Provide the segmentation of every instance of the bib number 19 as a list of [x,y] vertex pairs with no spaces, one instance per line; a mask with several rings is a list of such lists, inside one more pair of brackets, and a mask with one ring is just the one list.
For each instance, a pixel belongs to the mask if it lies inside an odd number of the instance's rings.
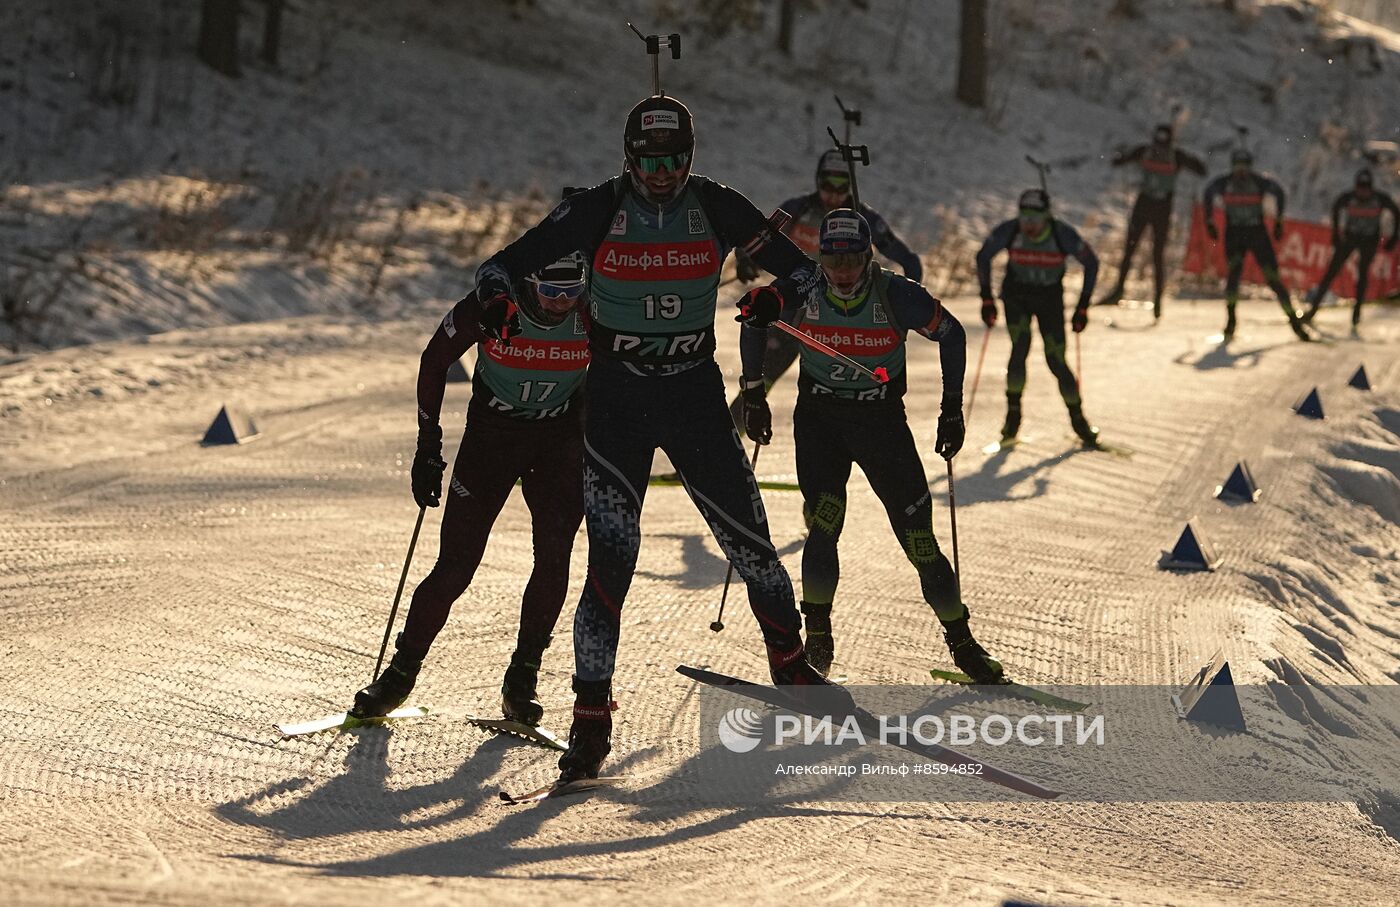
[[649,293],[643,299],[646,319],[653,320],[659,318],[669,320],[680,316],[682,305],[682,298],[676,294],[662,294],[658,296]]

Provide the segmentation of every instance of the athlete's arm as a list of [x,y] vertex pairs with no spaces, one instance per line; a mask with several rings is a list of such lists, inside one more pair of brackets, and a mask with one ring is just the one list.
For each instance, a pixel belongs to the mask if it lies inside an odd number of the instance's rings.
[[440,434],[439,418],[445,389],[447,371],[452,363],[459,360],[471,346],[483,340],[484,336],[480,328],[481,306],[474,291],[458,302],[444,317],[421,354],[417,381],[418,425],[420,433],[426,430]]
[[1392,216],[1392,237],[1400,236],[1400,209],[1389,194],[1382,192],[1376,192],[1377,200],[1384,211],[1389,211]]
[[1341,224],[1341,217],[1344,210],[1350,201],[1352,196],[1352,192],[1348,191],[1339,195],[1334,202],[1331,211],[1331,232],[1335,242],[1336,238],[1340,236]]
[[862,204],[860,212],[867,222],[870,228],[874,245],[886,257],[900,265],[906,277],[917,282],[922,282],[922,264],[919,258],[893,231],[883,217],[867,205]]
[[1201,176],[1205,176],[1207,171],[1204,162],[1199,158],[1192,154],[1181,149],[1176,149],[1176,163],[1178,168],[1190,170]]
[[692,177],[706,213],[726,247],[744,250],[758,265],[776,277],[773,286],[782,294],[785,304],[803,305],[810,300],[817,300],[825,290],[826,282],[821,269],[810,259],[783,233],[773,230],[764,216],[745,196],[733,189],[703,177]]
[[616,211],[617,193],[616,177],[599,185],[572,195],[560,202],[546,218],[482,264],[477,271],[477,284],[488,283],[491,287],[500,289],[513,288],[524,278],[575,251],[582,251],[589,261],[604,238]]
[[1084,271],[1083,284],[1078,304],[1079,308],[1087,307],[1090,303],[1091,296],[1095,285],[1099,266],[1098,258],[1090,246],[1077,232],[1074,228],[1059,221],[1055,221],[1054,227],[1058,232],[1058,240],[1061,248],[1080,262]]
[[1260,179],[1264,192],[1274,198],[1276,210],[1275,215],[1276,219],[1280,220],[1284,219],[1286,196],[1283,187],[1276,181],[1268,177],[1261,176]]
[[966,362],[966,332],[960,321],[921,285],[891,277],[888,294],[894,322],[939,344],[939,352],[943,386],[942,406],[943,412],[961,412]]
[[1018,226],[1017,221],[1011,220],[1001,224],[993,230],[976,255],[976,266],[982,300],[993,298],[991,287],[991,262],[993,257],[1009,247]]
[[1141,160],[1147,150],[1147,145],[1139,145],[1126,152],[1121,151],[1117,152],[1111,160],[1111,166],[1117,167]]

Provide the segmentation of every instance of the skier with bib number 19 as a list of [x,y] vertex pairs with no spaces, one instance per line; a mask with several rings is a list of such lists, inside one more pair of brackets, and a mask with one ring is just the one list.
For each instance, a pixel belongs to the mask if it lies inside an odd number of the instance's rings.
[[633,577],[641,541],[640,517],[655,450],[664,449],[720,546],[748,588],[750,604],[766,643],[771,679],[828,712],[850,713],[850,694],[826,681],[806,660],[791,581],[772,543],[763,504],[748,460],[726,409],[722,376],[714,357],[717,290],[724,258],[737,247],[777,278],[772,285],[751,290],[744,298],[741,317],[755,326],[772,322],[785,301],[798,305],[820,298],[826,284],[821,272],[740,193],[691,171],[695,142],[692,114],[680,101],[661,95],[642,100],[628,115],[624,132],[625,172],[562,202],[550,215],[480,267],[477,286],[496,322],[509,331],[511,293],[516,279],[577,248],[590,260],[589,369],[584,447],[585,522],[589,540],[588,570],[574,625],[576,699],[568,749],[560,760],[560,784],[595,777],[611,748],[612,688],[622,609]]
[[[876,373],[882,368],[889,380],[881,382],[862,371],[802,345],[798,399],[793,418],[797,468],[808,535],[802,554],[802,583],[808,659],[823,675],[829,671],[834,653],[831,610],[840,574],[837,547],[846,512],[846,486],[852,466],[858,463],[884,507],[904,553],[918,573],[924,597],[942,624],[946,643],[957,666],[977,684],[1004,683],[1003,668],[972,637],[956,574],[932,532],[932,497],[902,401],[908,382],[905,360],[906,335],[911,330],[939,344],[943,388],[935,451],[950,461],[963,445],[962,391],[966,359],[966,335],[961,323],[918,283],[879,266],[872,259],[870,226],[856,210],[838,209],[826,214],[820,225],[820,264],[827,278],[827,290],[818,301],[787,300],[779,317]],[[746,325],[740,336],[743,365],[743,417],[748,435],[761,445],[771,441],[772,419],[761,369],[765,344],[764,329]]]

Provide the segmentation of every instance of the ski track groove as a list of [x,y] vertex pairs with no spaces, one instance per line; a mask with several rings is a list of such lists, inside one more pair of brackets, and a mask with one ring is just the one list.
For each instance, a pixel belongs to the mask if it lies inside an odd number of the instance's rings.
[[[655,487],[648,495],[638,576],[623,612],[613,758],[634,782],[560,806],[497,807],[496,788],[522,789],[552,778],[556,754],[492,738],[461,720],[468,712],[494,714],[530,556],[528,514],[516,495],[503,511],[482,569],[442,634],[412,700],[433,710],[426,720],[280,742],[272,722],[340,710],[370,673],[412,522],[405,491],[412,438],[399,423],[412,395],[409,385],[290,406],[260,423],[266,438],[220,452],[186,445],[6,478],[0,498],[10,518],[0,530],[0,611],[7,651],[33,682],[0,705],[8,736],[1,748],[0,894],[13,903],[110,901],[255,903],[369,899],[426,875],[425,904],[479,896],[602,901],[618,894],[672,900],[752,898],[758,884],[810,899],[907,899],[912,889],[939,903],[990,903],[1012,895],[1054,904],[1315,903],[1319,890],[1360,904],[1385,903],[1395,856],[1349,804],[851,803],[821,800],[716,809],[690,794],[697,696],[673,668],[684,661],[763,681],[767,671],[741,582],[731,587],[723,634],[709,632],[724,572],[717,548],[683,492]],[[1086,334],[1086,408],[1109,440],[1133,447],[1133,458],[1072,451],[1062,405],[1033,349],[1025,431],[1035,438],[983,476],[979,439],[998,423],[1005,333],[995,335],[966,452],[958,458],[962,573],[977,635],[1022,678],[1038,682],[1180,682],[1220,643],[1239,654],[1240,673],[1272,677],[1249,654],[1262,651],[1336,683],[1348,674],[1291,625],[1312,622],[1347,648],[1394,644],[1394,630],[1329,619],[1331,596],[1386,569],[1330,537],[1315,552],[1316,497],[1344,506],[1310,464],[1295,468],[1280,444],[1321,445],[1332,423],[1300,424],[1289,410],[1303,384],[1321,383],[1338,420],[1377,402],[1341,394],[1355,349],[1280,345],[1261,354],[1246,380],[1177,362],[1217,314],[1170,310],[1187,328]],[[927,683],[927,669],[949,663],[935,620],[867,482],[854,471],[835,617],[838,662],[855,682]],[[547,725],[567,732],[573,603],[586,565],[581,536],[569,600],[540,675]],[[939,544],[949,550],[945,479],[931,447],[933,358],[912,356],[910,417],[930,471]],[[1191,517],[1228,559],[1219,573],[1186,577],[1158,573],[1153,565]],[[1226,508],[1208,497],[1238,458],[1249,459],[1266,492],[1253,508]],[[1157,408],[1096,390],[1097,362],[1133,361],[1132,385],[1163,400]],[[770,492],[765,498],[778,547],[800,540],[800,495]],[[764,463],[791,463],[791,384],[774,390],[776,439]],[[236,363],[245,393],[296,369],[276,357]],[[437,553],[436,520],[426,522],[401,609]],[[692,586],[676,565],[698,535],[711,580]],[[1351,544],[1394,550],[1395,528],[1378,517]],[[1253,573],[1275,576],[1286,598],[1277,601]],[[784,556],[800,591],[800,547]],[[354,377],[326,371],[316,381],[354,385]],[[464,388],[449,386],[447,409],[464,405]],[[1261,317],[1250,334],[1287,334]],[[1045,460],[1036,473],[1000,480]]]

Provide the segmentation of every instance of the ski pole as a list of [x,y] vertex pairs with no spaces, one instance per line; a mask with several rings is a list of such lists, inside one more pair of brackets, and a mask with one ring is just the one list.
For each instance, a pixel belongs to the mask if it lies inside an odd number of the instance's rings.
[[426,507],[422,506],[419,511],[401,575],[393,602],[373,674],[371,678],[371,684],[378,677],[390,637],[414,552],[426,511]]
[[966,423],[970,424],[977,391],[980,381],[980,375],[989,343],[991,333],[991,329],[987,328],[984,332],[984,340],[982,344],[970,393],[967,409]]
[[1075,372],[1076,378],[1076,386],[1082,391],[1083,386],[1082,379],[1082,358],[1080,340],[1080,333],[1075,333],[1076,368]]
[[[733,561],[730,560],[728,567],[717,618],[710,625],[710,629],[716,633],[725,629],[722,619],[734,569]],[[751,469],[755,469],[762,445],[756,442],[754,451],[751,461]]]
[[818,352],[822,353],[860,372],[882,384],[886,383],[890,380],[886,369],[882,367],[872,370],[808,334],[779,320],[771,322],[771,326],[776,327],[782,330]]
[[960,600],[961,598],[961,578],[956,517],[956,506],[952,457],[946,461],[947,470],[951,533],[955,578]]

